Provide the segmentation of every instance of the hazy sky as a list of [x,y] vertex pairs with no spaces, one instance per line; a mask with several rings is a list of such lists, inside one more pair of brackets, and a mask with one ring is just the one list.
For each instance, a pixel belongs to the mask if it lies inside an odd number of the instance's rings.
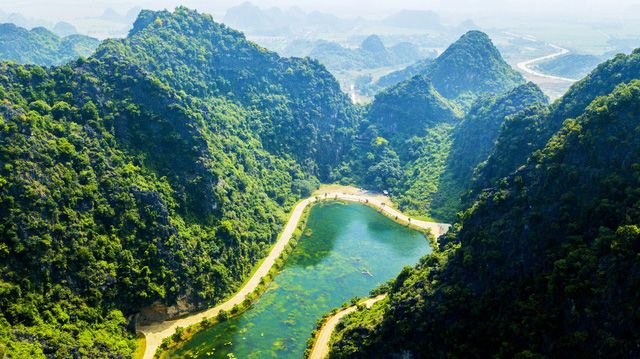
[[[321,10],[351,16],[379,17],[401,8],[435,10],[454,17],[490,17],[499,18],[503,16],[550,16],[555,19],[565,17],[569,20],[591,20],[604,17],[608,20],[619,18],[640,17],[640,0],[393,0],[272,0],[255,0],[254,3],[262,7],[273,6],[298,6],[306,10]],[[80,17],[100,15],[105,8],[110,7],[122,12],[134,6],[156,9],[163,8],[171,8],[181,4],[204,11],[220,15],[229,7],[244,2],[240,0],[190,0],[186,1],[164,0],[137,0],[131,1],[113,0],[0,0],[0,12],[19,12],[29,17],[40,18],[52,21],[64,19],[69,20]]]

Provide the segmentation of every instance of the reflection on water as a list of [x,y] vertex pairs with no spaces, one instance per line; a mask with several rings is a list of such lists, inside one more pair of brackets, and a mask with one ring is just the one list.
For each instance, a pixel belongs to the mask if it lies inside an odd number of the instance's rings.
[[318,318],[328,311],[355,296],[366,297],[370,290],[396,276],[404,266],[417,263],[419,258],[431,251],[423,235],[399,225],[370,208],[362,205],[333,203],[313,207],[307,225],[310,236],[304,235],[280,272],[266,291],[251,309],[239,316],[195,335],[184,347],[169,354],[170,358],[228,358],[229,353],[238,358],[301,358],[308,338]]

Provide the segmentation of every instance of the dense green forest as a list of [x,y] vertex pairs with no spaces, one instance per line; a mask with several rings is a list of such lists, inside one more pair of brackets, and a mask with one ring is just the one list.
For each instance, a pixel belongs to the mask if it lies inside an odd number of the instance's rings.
[[280,156],[293,156],[306,170],[326,180],[332,166],[345,156],[356,125],[356,111],[331,74],[314,59],[283,58],[246,40],[243,34],[213,21],[211,16],[183,8],[177,8],[175,12],[163,11],[158,12],[142,11],[127,38],[123,40],[108,40],[97,50],[96,57],[106,59],[124,59],[149,73],[175,90],[203,100],[213,97],[223,97],[255,113],[249,129],[258,135],[266,149]]
[[[546,138],[544,146],[510,147],[529,152],[517,169],[508,161],[503,171],[509,175],[482,191],[450,233],[441,238],[436,252],[424,258],[416,268],[406,268],[391,285],[389,299],[370,312],[362,311],[345,320],[333,338],[331,358],[442,357],[484,358],[489,357],[541,358],[546,357],[638,357],[640,339],[637,329],[640,325],[637,307],[640,298],[636,289],[640,284],[640,218],[638,214],[640,143],[638,139],[638,115],[640,111],[640,82],[636,82],[640,51],[627,56],[622,55],[600,66],[588,77],[573,87],[563,99],[546,109],[542,106],[533,107],[508,120],[501,137],[514,136],[514,143]],[[532,116],[538,116],[526,123],[512,124]]]
[[469,199],[473,199],[468,193],[473,182],[475,169],[486,160],[493,149],[496,141],[501,132],[503,124],[512,116],[530,108],[547,104],[547,98],[534,83],[526,83],[506,93],[498,95],[486,95],[476,101],[463,120],[451,134],[451,146],[442,175],[437,180],[437,192],[430,207],[432,215],[437,218],[454,219],[457,212],[467,207]]
[[570,88],[568,92],[560,99],[548,107],[540,106],[536,108],[532,108],[508,119],[496,141],[495,147],[487,160],[478,170],[472,187],[474,195],[492,186],[496,181],[514,172],[533,152],[542,148],[547,142],[561,127],[565,120],[576,117],[583,113],[587,106],[598,97],[607,95],[620,83],[640,78],[640,51],[637,50],[628,55],[621,54],[597,67],[593,72]]
[[290,206],[319,185],[317,178],[341,152],[340,139],[349,137],[351,124],[358,115],[331,75],[316,62],[281,58],[245,40],[241,34],[213,22],[210,17],[181,7],[174,12],[142,12],[128,39],[104,42],[93,57],[50,69],[6,63],[0,65],[0,257],[0,299],[0,351],[14,357],[130,357],[133,349],[130,318],[143,308],[157,302],[183,310],[211,305],[234,291],[275,240]]
[[42,27],[39,27],[29,30],[8,23],[6,24],[0,24],[0,61],[13,61],[19,63],[23,63],[34,64],[44,66],[61,65],[76,59],[81,56],[88,56],[99,46],[99,40],[87,36],[75,34],[63,37],[61,37]]
[[457,212],[465,209],[461,198],[470,189],[474,169],[489,156],[503,124],[507,118],[536,104],[546,104],[547,99],[533,83],[526,84],[521,76],[509,67],[486,34],[476,31],[470,31],[453,44],[440,56],[433,61],[425,61],[409,72],[418,71],[415,75],[380,92],[366,111],[352,160],[334,178],[344,181],[353,180],[361,186],[390,193],[401,209],[417,215],[431,217],[440,221],[454,221]]
[[[436,188],[429,187],[441,178],[458,124],[466,122],[459,97],[448,99],[440,94],[424,72],[382,92],[368,110],[354,107],[324,66],[311,59],[283,58],[246,40],[244,35],[212,20],[209,16],[181,7],[173,11],[142,11],[127,39],[103,41],[93,56],[50,69],[4,62],[0,68],[2,134],[0,141],[0,219],[3,304],[0,311],[0,344],[3,351],[20,357],[129,356],[133,349],[130,326],[139,310],[158,303],[184,311],[209,306],[234,291],[275,239],[290,206],[316,188],[320,181],[339,181],[395,191],[403,206],[423,210]],[[486,78],[464,85],[467,98],[489,96],[492,91],[482,84],[494,81],[501,66],[485,71]],[[475,46],[468,34],[459,41]]]
[[430,78],[435,87],[444,97],[455,101],[464,107],[469,107],[479,95],[487,93],[497,94],[505,92],[525,82],[522,76],[508,65],[490,39],[485,33],[473,30],[467,33],[454,43],[432,63],[424,73]]
[[[324,182],[342,182],[389,193],[403,211],[458,224],[416,268],[407,268],[389,286],[389,298],[370,311],[359,311],[345,321],[334,336],[331,357],[563,357],[567,356],[638,357],[638,250],[638,190],[640,145],[636,120],[640,110],[640,50],[606,61],[552,105],[536,85],[527,82],[506,63],[486,33],[470,30],[435,60],[425,60],[388,78],[369,106],[354,106],[322,63],[308,58],[284,58],[247,40],[243,34],[194,11],[180,6],[174,11],[142,11],[127,37],[98,43],[88,38],[59,38],[38,28],[31,31],[0,25],[0,60],[0,87],[0,356],[20,358],[130,358],[135,348],[133,328],[142,309],[156,306],[178,314],[210,306],[234,292],[274,242],[292,206]],[[393,57],[378,37],[371,37],[358,49],[382,64]]]

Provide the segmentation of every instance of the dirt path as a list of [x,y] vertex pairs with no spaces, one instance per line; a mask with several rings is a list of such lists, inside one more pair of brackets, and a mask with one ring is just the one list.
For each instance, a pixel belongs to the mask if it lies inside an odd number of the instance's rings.
[[[322,359],[326,358],[329,352],[329,344],[333,331],[342,318],[356,310],[358,306],[351,306],[335,314],[327,320],[320,330],[312,349],[309,359]],[[372,305],[386,297],[386,293],[373,298],[371,298],[360,303],[370,309]]]
[[330,186],[322,189],[313,196],[298,203],[292,212],[289,220],[274,247],[249,280],[232,298],[210,309],[181,318],[138,327],[137,332],[145,335],[146,345],[144,359],[152,359],[156,351],[161,344],[163,339],[172,335],[178,327],[187,327],[198,323],[207,318],[213,318],[222,310],[229,311],[236,305],[240,305],[248,294],[252,293],[260,283],[260,279],[267,274],[288,243],[307,205],[316,201],[316,196],[320,199],[337,199],[361,203],[366,203],[380,209],[398,220],[405,222],[410,222],[412,226],[431,230],[432,234],[437,237],[449,230],[450,225],[416,220],[411,219],[395,209],[390,207],[390,200],[386,197],[379,194],[358,189],[353,187]]
[[578,80],[562,77],[545,74],[535,70],[531,69],[530,66],[538,62],[544,61],[568,54],[569,50],[563,48],[552,44],[548,45],[553,48],[558,51],[557,52],[544,56],[521,62],[520,61],[517,65],[518,68],[528,74],[533,76],[546,78],[548,79],[561,81],[573,83]]

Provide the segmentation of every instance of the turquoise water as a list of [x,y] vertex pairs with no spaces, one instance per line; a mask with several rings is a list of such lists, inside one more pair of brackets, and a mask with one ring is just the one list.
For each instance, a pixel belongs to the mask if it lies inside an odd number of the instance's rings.
[[181,348],[168,354],[168,358],[228,358],[230,353],[239,358],[301,358],[307,341],[318,319],[327,312],[355,296],[366,297],[370,290],[396,276],[404,266],[416,264],[420,258],[431,251],[428,242],[422,234],[399,225],[368,207],[356,204],[333,203],[314,206],[311,211],[305,232],[295,249],[269,287],[252,308],[238,316],[197,334]]

